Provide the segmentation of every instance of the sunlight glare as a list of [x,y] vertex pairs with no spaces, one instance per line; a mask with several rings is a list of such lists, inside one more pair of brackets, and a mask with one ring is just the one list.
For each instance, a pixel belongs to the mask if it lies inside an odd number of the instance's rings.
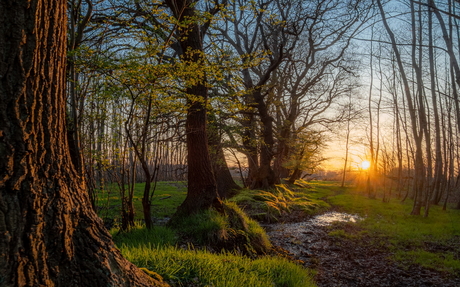
[[369,169],[371,164],[370,163],[370,162],[366,160],[367,161],[363,161],[361,164],[361,168],[365,170]]

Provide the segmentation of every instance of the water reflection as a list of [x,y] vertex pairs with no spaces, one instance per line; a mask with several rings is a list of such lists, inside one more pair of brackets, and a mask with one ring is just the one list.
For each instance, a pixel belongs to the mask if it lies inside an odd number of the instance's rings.
[[333,211],[335,212],[330,212],[319,215],[310,220],[311,224],[311,225],[322,226],[327,226],[333,223],[334,222],[358,222],[356,221],[363,219],[359,216],[340,212],[337,212]]

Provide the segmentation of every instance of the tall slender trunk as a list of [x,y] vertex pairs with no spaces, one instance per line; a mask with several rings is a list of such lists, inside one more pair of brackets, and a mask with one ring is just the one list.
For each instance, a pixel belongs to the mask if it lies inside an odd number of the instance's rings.
[[407,78],[399,51],[394,35],[386,20],[386,16],[381,3],[381,0],[377,0],[377,3],[384,26],[390,38],[393,51],[395,54],[396,59],[401,77],[403,81],[404,92],[407,102],[411,121],[412,131],[416,145],[415,156],[415,174],[414,185],[416,193],[416,198],[414,201],[414,205],[411,214],[414,215],[419,215],[421,210],[424,185],[425,170],[423,159],[422,144],[423,136],[418,130],[417,117],[416,110],[413,101],[408,79]]
[[431,7],[428,12],[428,22],[429,52],[430,82],[431,82],[431,97],[432,101],[435,124],[435,161],[434,180],[431,197],[426,201],[424,217],[428,216],[430,204],[435,201],[440,191],[440,187],[442,174],[443,163],[442,154],[441,139],[440,122],[438,110],[438,105],[436,91],[436,86],[435,77],[436,73],[434,60],[433,35],[433,28]]
[[346,137],[345,154],[344,165],[342,178],[341,187],[344,187],[345,183],[346,175],[346,170],[348,165],[349,149],[350,130],[351,112],[352,105],[351,98],[351,93],[349,94],[348,111],[347,118],[346,133]]
[[371,174],[374,168],[375,164],[374,133],[373,129],[374,125],[373,124],[372,103],[373,81],[374,74],[373,63],[373,41],[372,43],[374,31],[372,27],[371,41],[370,62],[370,83],[368,104],[369,122],[369,140],[370,162],[371,166],[367,172],[367,188],[366,186],[368,197],[374,197],[374,190],[372,184],[371,178]]

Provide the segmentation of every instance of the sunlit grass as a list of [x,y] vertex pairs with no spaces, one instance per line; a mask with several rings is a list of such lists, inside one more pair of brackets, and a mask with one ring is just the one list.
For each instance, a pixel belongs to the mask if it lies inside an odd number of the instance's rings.
[[[330,189],[326,187],[312,188],[304,182],[296,186],[291,186],[283,184],[278,185],[273,189],[267,191],[261,190],[242,189],[237,195],[228,201],[234,202],[244,210],[252,217],[258,220],[272,222],[278,221],[281,216],[295,211],[299,211],[305,215],[310,215],[325,210],[331,206],[321,198],[330,194]],[[305,187],[298,187],[303,185]]]
[[202,286],[229,287],[252,286],[256,287],[279,286],[287,287],[310,286],[316,286],[313,282],[312,277],[312,273],[300,266],[281,258],[269,257],[265,257],[255,260],[242,256],[238,256],[228,253],[214,254],[201,250],[187,250],[171,247],[153,248],[147,245],[134,247],[124,244],[120,248],[126,258],[138,266],[152,270],[161,275],[167,282],[173,286]]
[[176,244],[178,239],[176,233],[173,229],[163,226],[155,226],[150,230],[145,227],[142,223],[136,222],[135,226],[130,229],[129,232],[119,232],[119,228],[113,228],[109,231],[113,236],[116,244],[119,245],[127,244],[127,245],[135,247],[147,245],[159,247],[160,246],[171,246]]
[[[139,223],[130,232],[117,234],[117,229],[111,229],[115,242],[125,257],[139,267],[159,274],[166,281],[173,286],[221,286],[225,287],[250,286],[260,287],[275,286],[291,287],[304,286],[316,286],[313,281],[313,275],[311,271],[304,268],[283,258],[266,256],[253,259],[227,252],[217,254],[209,252],[204,249],[194,249],[192,244],[188,244],[189,249],[179,248],[175,245],[176,241],[175,231],[168,227],[158,227],[148,230]],[[260,227],[257,223],[255,227],[248,228],[257,234]]]

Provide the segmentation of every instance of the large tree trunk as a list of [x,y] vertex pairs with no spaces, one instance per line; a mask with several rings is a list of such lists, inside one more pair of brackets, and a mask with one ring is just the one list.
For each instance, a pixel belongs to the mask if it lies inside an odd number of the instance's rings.
[[65,73],[66,51],[66,0],[0,1],[0,81],[0,270],[2,286],[150,286],[157,283],[125,259],[115,247],[110,235],[92,209],[83,179],[75,169],[71,161],[65,127]]
[[[186,123],[188,174],[188,191],[185,201],[178,207],[176,215],[187,215],[198,211],[207,209],[213,206],[219,209],[222,208],[222,204],[217,194],[216,182],[213,174],[210,156],[208,146],[208,141],[206,128],[207,124],[207,115],[208,88],[206,85],[206,76],[201,79],[197,79],[197,82],[186,89],[186,94],[191,96],[188,100]],[[196,63],[202,61],[203,47],[203,33],[206,29],[198,24],[195,7],[196,1],[182,0],[167,0],[165,2],[172,11],[176,19],[180,21],[194,21],[186,26],[189,29],[183,28],[179,29],[179,36],[178,40],[182,51],[183,62]]]

